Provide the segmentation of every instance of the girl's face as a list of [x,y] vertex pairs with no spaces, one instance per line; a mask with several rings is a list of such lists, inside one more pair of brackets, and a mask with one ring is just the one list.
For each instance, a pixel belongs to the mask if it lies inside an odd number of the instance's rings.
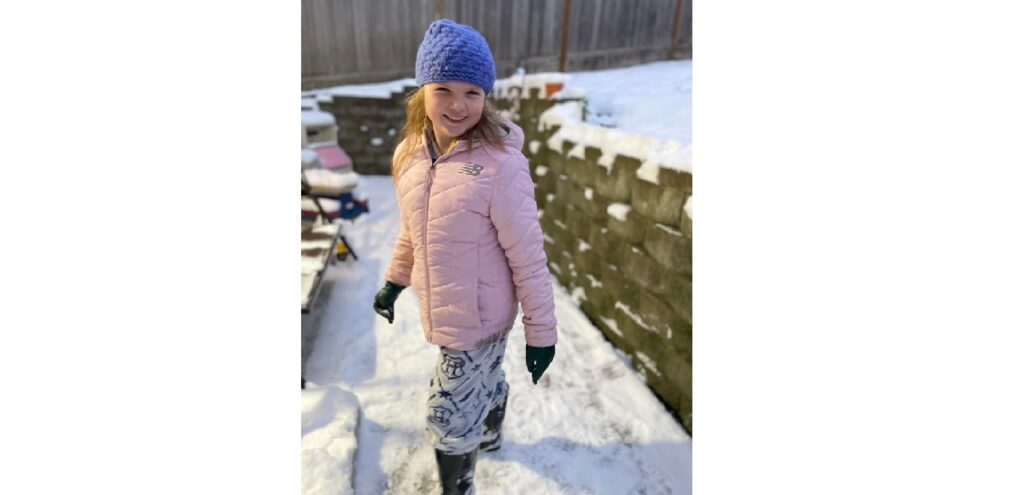
[[479,122],[484,107],[485,95],[483,89],[478,86],[468,83],[453,81],[447,81],[438,83],[429,83],[424,86],[425,93],[424,98],[426,113],[432,124],[434,133],[442,150],[447,150],[452,140],[460,136]]

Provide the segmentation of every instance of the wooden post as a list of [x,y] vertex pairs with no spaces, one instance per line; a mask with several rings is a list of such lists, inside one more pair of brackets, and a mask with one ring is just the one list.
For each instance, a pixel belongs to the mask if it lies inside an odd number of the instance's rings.
[[435,0],[435,20],[443,19],[444,0]]
[[671,45],[668,56],[668,60],[673,60],[677,46],[679,26],[680,26],[683,9],[683,0],[677,0],[676,10],[673,27]]
[[566,54],[568,39],[569,22],[571,9],[571,0],[564,0],[562,32],[559,68],[559,72],[565,72],[565,68]]

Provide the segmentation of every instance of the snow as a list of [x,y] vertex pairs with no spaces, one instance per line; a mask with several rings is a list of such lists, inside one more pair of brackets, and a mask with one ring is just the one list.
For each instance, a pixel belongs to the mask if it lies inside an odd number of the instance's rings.
[[[360,177],[358,173],[350,170],[345,172],[337,172],[326,169],[309,169],[304,172],[308,183],[312,186],[314,190],[323,189],[334,191],[349,191],[358,185]],[[321,199],[321,204],[324,204],[325,199]],[[333,201],[328,198],[327,201]]]
[[376,146],[380,146],[384,143],[382,138],[376,138],[376,137],[371,139],[371,145]]
[[585,147],[583,143],[578,143],[568,152],[567,156],[572,158],[585,159]]
[[390,99],[392,94],[396,92],[403,92],[408,86],[419,87],[414,78],[406,78],[390,81],[377,83],[354,85],[344,85],[304,92],[302,96],[309,96],[319,98],[327,98],[330,102],[330,97],[339,96],[384,99]]
[[579,88],[585,91],[589,111],[597,110],[610,111],[617,122],[616,128],[630,133],[677,141],[684,146],[690,146],[692,139],[691,111],[692,85],[692,60],[654,62],[623,68],[596,71],[572,72],[567,88]]
[[[345,228],[346,237],[361,259],[329,266],[314,312],[303,317],[303,331],[317,334],[305,368],[307,391],[303,393],[303,493],[342,493],[353,482],[355,494],[386,493],[439,493],[433,451],[425,437],[425,401],[430,375],[439,351],[424,340],[419,321],[418,302],[412,293],[403,293],[396,303],[393,325],[375,314],[368,303],[380,286],[398,233],[398,210],[390,177],[361,177],[360,186],[375,208]],[[690,493],[691,439],[644,384],[620,351],[615,350],[576,305],[571,295],[552,278],[559,329],[557,356],[537,386],[533,385],[525,368],[523,327],[520,313],[510,335],[504,367],[511,388],[504,428],[505,440],[501,451],[479,455],[475,477],[478,493]],[[344,430],[357,417],[354,474],[348,479],[342,460],[351,445]],[[312,434],[330,430],[342,442],[334,447]],[[340,392],[350,391],[356,400],[342,403]],[[604,321],[614,332],[621,333],[612,321]],[[358,404],[358,417],[349,407],[353,404]],[[322,392],[320,399],[306,394]],[[309,424],[324,425],[308,431]]]
[[660,223],[656,223],[655,226],[661,230],[666,232],[674,236],[679,236],[679,237],[683,236],[682,232]]
[[301,151],[301,159],[303,167],[319,167],[320,163],[319,156],[314,150],[310,149],[303,148]]
[[318,110],[313,110],[311,111],[302,111],[301,114],[302,124],[308,128],[313,127],[327,127],[336,125],[336,119],[332,114]]
[[621,302],[615,302],[615,308],[618,309],[624,313],[640,326],[646,330],[653,331],[655,330],[645,322],[636,314],[632,310],[628,305],[626,305]]
[[583,252],[584,252],[591,249],[591,247],[588,243],[581,239],[578,242],[578,251]]
[[642,352],[637,351],[636,355],[643,365],[652,371],[661,378],[662,374],[657,368],[654,360]]
[[[352,494],[352,467],[357,446],[356,431],[359,421],[359,403],[355,395],[338,387],[332,386],[323,388],[303,390],[301,394],[302,428],[302,448],[303,482],[302,493],[307,495]],[[315,475],[306,476],[307,472]]]
[[[307,211],[317,211],[316,203],[318,203],[323,210],[328,213],[338,211],[340,208],[340,201],[327,198],[318,198],[315,203],[314,200],[310,198],[302,198],[301,203],[301,209]],[[312,245],[321,241],[302,241],[302,249],[306,249],[312,247],[320,247]]]
[[686,202],[684,206],[684,210],[686,213],[688,217],[692,219],[692,208],[691,204],[692,200],[692,196],[688,197]]
[[613,319],[608,318],[604,317],[599,317],[600,320],[607,326],[617,335],[620,337],[625,337],[621,330],[618,329],[617,322]]
[[538,123],[539,130],[546,130],[556,125],[564,127],[566,123],[572,123],[581,121],[583,113],[583,105],[577,101],[569,101],[554,105],[540,116]]
[[584,194],[586,199],[588,200],[592,200],[593,198],[593,189],[588,187],[587,186],[584,190]]
[[537,165],[535,169],[535,172],[538,177],[542,177],[546,175],[548,171],[547,167],[543,165]]
[[[567,84],[572,78],[571,74],[554,72],[544,73],[525,74],[519,73],[508,78],[496,80],[492,91],[495,96],[500,97],[505,97],[511,89],[516,87],[522,88],[523,97],[528,96],[531,89],[536,88],[540,90],[541,97],[545,98],[545,92],[546,84],[551,83],[558,83]],[[553,97],[556,95],[549,95]]]
[[[542,87],[545,82],[563,82],[566,88],[556,95],[560,97],[585,98],[586,104],[580,101],[569,101],[557,104],[540,116],[538,126],[541,131],[559,125],[559,130],[545,142],[548,147],[558,152],[562,152],[562,143],[567,139],[575,144],[568,156],[583,158],[584,146],[591,146],[602,150],[597,163],[610,171],[615,158],[620,155],[635,158],[643,163],[637,175],[640,179],[657,184],[659,172],[662,168],[692,173],[691,89],[692,61],[663,61],[616,69],[569,73],[558,79],[549,73],[525,75],[526,87]],[[513,76],[496,82],[496,87],[508,88],[522,85],[523,76]]]
[[615,218],[620,221],[625,222],[629,212],[630,212],[631,208],[630,204],[620,203],[611,203],[607,208],[607,213],[611,216]]
[[529,144],[529,149],[531,154],[536,154],[539,149],[541,145],[540,141],[536,140],[532,140]]
[[576,287],[572,289],[571,297],[572,301],[577,305],[583,300],[587,300],[584,289],[581,287]]

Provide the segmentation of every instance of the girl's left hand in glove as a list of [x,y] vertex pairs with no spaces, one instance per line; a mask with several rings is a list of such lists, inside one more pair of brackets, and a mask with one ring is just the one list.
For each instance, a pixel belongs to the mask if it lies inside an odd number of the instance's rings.
[[555,346],[543,347],[535,347],[526,345],[526,362],[528,371],[532,373],[532,380],[535,385],[552,361],[555,354]]

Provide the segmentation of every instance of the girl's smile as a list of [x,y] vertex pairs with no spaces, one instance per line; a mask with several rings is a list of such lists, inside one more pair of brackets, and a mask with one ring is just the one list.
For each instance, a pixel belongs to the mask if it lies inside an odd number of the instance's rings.
[[424,104],[427,116],[432,124],[433,130],[439,146],[443,150],[447,150],[452,142],[474,126],[480,121],[485,101],[485,94],[482,88],[473,84],[455,81],[445,81],[443,82],[426,84],[423,88],[424,94]]

